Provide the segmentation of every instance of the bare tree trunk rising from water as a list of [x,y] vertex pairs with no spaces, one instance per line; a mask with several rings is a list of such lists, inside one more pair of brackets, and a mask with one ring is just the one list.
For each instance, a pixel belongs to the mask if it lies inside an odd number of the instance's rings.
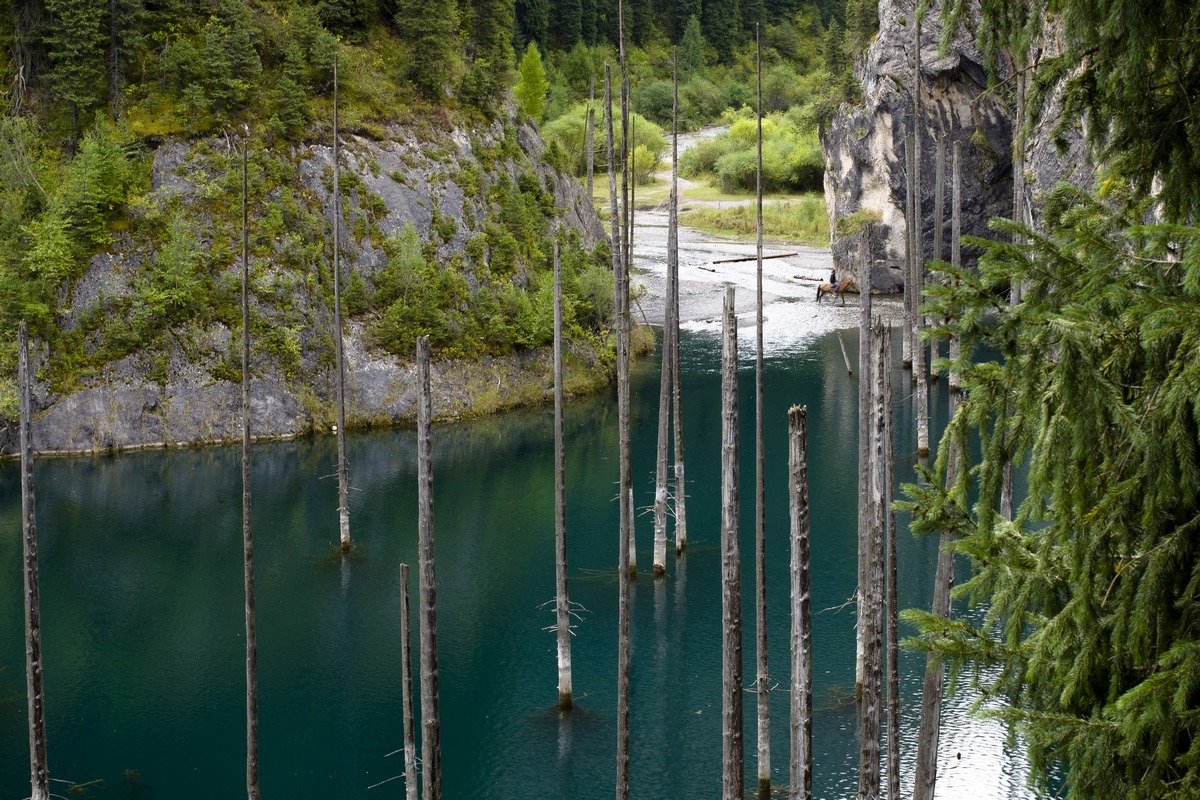
[[812,671],[811,626],[810,535],[807,466],[807,420],[806,407],[794,406],[789,411],[789,467],[791,554],[791,596],[792,604],[791,635],[792,674],[791,681],[791,746],[789,800],[812,800]]
[[744,776],[741,569],[739,538],[738,392],[737,383],[738,361],[734,287],[727,284],[724,298],[722,347],[722,468],[721,500],[722,600],[722,702],[723,800],[744,800]]
[[34,479],[33,471],[34,459],[31,426],[32,409],[31,390],[32,379],[28,351],[28,337],[26,323],[22,319],[18,331],[18,380],[20,395],[20,421],[19,442],[21,453],[21,487],[26,676],[31,785],[31,800],[49,800],[47,753],[40,620],[40,601],[38,555],[36,533]]

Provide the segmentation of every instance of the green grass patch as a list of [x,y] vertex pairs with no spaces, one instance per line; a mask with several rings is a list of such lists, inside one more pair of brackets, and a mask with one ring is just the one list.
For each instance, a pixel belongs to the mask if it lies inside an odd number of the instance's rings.
[[[763,224],[765,238],[818,247],[829,247],[830,233],[824,197],[814,193],[795,200],[764,203]],[[740,238],[752,238],[756,236],[756,213],[753,203],[735,206],[698,208],[680,213],[680,224],[712,234]]]

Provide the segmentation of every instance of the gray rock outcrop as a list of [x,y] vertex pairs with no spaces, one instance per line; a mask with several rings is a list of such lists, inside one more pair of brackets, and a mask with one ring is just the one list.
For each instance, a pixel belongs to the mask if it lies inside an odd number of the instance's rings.
[[[486,129],[439,132],[396,126],[384,140],[347,134],[343,144],[343,270],[368,284],[387,260],[380,243],[413,225],[437,270],[458,269],[473,289],[489,254],[464,258],[468,245],[498,213],[488,190],[502,180],[534,179],[553,201],[557,218],[589,250],[607,238],[581,182],[558,172],[541,158],[544,146],[533,126],[498,120]],[[151,343],[56,385],[44,368],[34,387],[34,447],[41,452],[90,452],[239,440],[241,399],[237,357],[240,335],[219,321],[176,320]],[[251,369],[252,423],[254,437],[284,438],[328,429],[333,422],[332,314],[327,266],[321,267],[332,210],[332,149],[322,144],[295,146],[277,161],[289,176],[267,196],[270,203],[286,191],[300,221],[276,221],[275,231],[253,258],[256,329]],[[129,231],[115,235],[108,250],[93,257],[85,274],[59,298],[64,330],[82,337],[87,354],[104,353],[102,317],[135,313],[129,303],[154,265],[162,234],[135,220]],[[212,277],[219,293],[237,285],[241,275],[229,246],[230,232],[214,233],[208,202],[215,183],[227,177],[228,167],[213,169],[212,152],[228,153],[225,139],[189,142],[170,138],[153,151],[147,206],[157,210],[182,208],[205,250],[225,248]],[[537,349],[475,359],[442,359],[433,366],[434,413],[442,419],[490,411],[540,398],[549,384],[550,360],[547,350]],[[343,340],[347,359],[347,416],[349,425],[409,423],[415,418],[415,369],[409,360],[372,346],[364,319],[346,322]],[[578,385],[602,382],[608,373],[597,352],[573,351],[569,364]],[[0,454],[16,452],[16,425],[0,421]],[[45,368],[53,359],[43,344],[34,364]],[[256,227],[271,229],[268,219]]]
[[[862,100],[855,104],[844,104],[831,122],[823,127],[821,137],[826,162],[825,191],[831,224],[835,267],[841,274],[854,274],[864,246],[857,224],[848,231],[845,221],[860,210],[877,220],[869,247],[875,291],[900,291],[903,287],[902,265],[905,257],[907,137],[914,122],[912,91],[915,0],[879,0],[879,33],[854,66],[862,87]],[[1014,112],[1000,91],[989,91],[984,60],[974,41],[975,16],[968,12],[950,40],[943,56],[938,50],[942,37],[942,2],[933,2],[921,27],[921,57],[922,233],[926,258],[933,254],[935,189],[934,166],[938,139],[946,141],[946,210],[941,233],[945,258],[949,255],[951,150],[957,142],[961,151],[962,234],[988,237],[988,221],[995,217],[1012,217]],[[1027,222],[1040,223],[1044,199],[1062,181],[1088,189],[1094,177],[1078,126],[1061,127],[1062,83],[1050,89],[1022,144],[1025,157],[1024,185],[1031,215]],[[1062,52],[1061,25],[1050,19],[1030,54],[1035,64]],[[974,256],[964,249],[964,262],[969,266]]]

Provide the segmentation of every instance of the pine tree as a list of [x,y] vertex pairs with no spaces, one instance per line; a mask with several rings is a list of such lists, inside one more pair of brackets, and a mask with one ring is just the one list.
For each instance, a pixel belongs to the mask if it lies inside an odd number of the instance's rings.
[[108,40],[108,31],[106,26],[107,0],[46,0],[47,22],[44,33],[50,64],[48,79],[55,97],[69,105],[73,132],[77,138],[80,132],[80,114],[95,106],[105,75],[105,53]]
[[704,53],[706,44],[702,34],[700,21],[696,16],[692,16],[687,23],[679,45],[678,54],[680,69],[686,73],[691,73],[704,67]]
[[474,10],[471,63],[464,89],[465,100],[487,113],[495,113],[499,108],[510,85],[513,62],[512,36],[514,21],[514,0],[474,0]]
[[630,34],[634,44],[643,45],[649,41],[653,32],[653,9],[651,0],[627,0],[626,5],[627,22],[630,26]]
[[109,101],[116,113],[120,112],[122,97],[126,84],[126,74],[130,53],[138,43],[137,31],[143,12],[139,0],[109,0],[107,11],[107,47],[106,66]]
[[801,6],[800,0],[765,0],[766,11],[770,19],[777,22],[783,20],[788,19],[795,15]]
[[548,47],[559,50],[568,50],[582,40],[582,18],[583,12],[581,0],[553,0],[548,31]]
[[581,0],[581,33],[582,41],[589,45],[593,45],[597,43],[599,39],[598,21],[597,0]]
[[208,110],[219,117],[227,117],[242,108],[250,98],[261,70],[261,62],[252,37],[252,26],[248,10],[240,0],[222,0],[219,16],[211,17],[204,30],[202,54],[204,77],[204,92],[208,102]]
[[719,61],[726,62],[731,58],[733,48],[738,43],[741,20],[738,0],[703,0],[703,24],[705,39],[714,47]]
[[845,49],[845,38],[841,27],[836,20],[830,24],[827,31],[824,44],[824,66],[831,80],[839,80],[843,74],[849,67],[849,62]]
[[845,9],[846,19],[846,26],[852,46],[857,50],[862,50],[867,46],[878,28],[878,9],[877,0],[847,0]]
[[530,41],[518,67],[519,81],[513,91],[520,111],[536,122],[540,122],[545,109],[546,96],[549,86],[541,56],[536,45]]
[[844,14],[845,0],[817,0],[816,3],[820,11],[820,15],[821,19],[827,26],[836,20],[840,23],[844,21]]
[[460,45],[458,39],[458,13],[456,0],[397,0],[396,7],[395,25],[401,37],[412,46],[413,57],[409,69],[412,80],[427,99],[438,101],[444,99],[448,91],[455,86],[460,70]]
[[[944,620],[910,612],[926,633],[920,644],[947,656],[953,664],[988,666],[989,692],[1008,697],[1011,707],[1003,715],[1016,722],[1028,743],[1035,778],[1043,788],[1061,765],[1070,798],[1194,798],[1200,793],[1200,769],[1193,744],[1200,739],[1200,603],[1195,602],[1200,561],[1198,470],[1200,466],[1200,350],[1195,309],[1200,308],[1200,228],[1142,225],[1147,204],[1123,209],[1067,189],[1049,202],[1044,237],[1002,222],[997,232],[1004,242],[972,243],[983,248],[978,276],[959,269],[927,289],[934,318],[948,315],[950,331],[963,337],[959,368],[967,395],[942,442],[934,477],[907,490],[919,532],[952,531],[972,563],[972,578],[958,591],[989,609],[982,620]],[[996,500],[1005,461],[1029,459],[1029,490],[1011,525],[999,517]],[[966,467],[949,491],[940,489],[951,450]],[[1029,288],[1016,307],[995,301],[1012,282]],[[968,443],[975,435],[983,445],[978,458]],[[970,354],[998,353],[971,364]]]
[[701,0],[678,0],[675,4],[676,9],[675,18],[676,24],[675,35],[676,41],[681,41],[689,22],[693,18],[700,19],[703,13],[703,9]]
[[551,0],[515,0],[516,41],[522,46],[534,41],[542,50],[546,47],[550,17],[550,6]]
[[756,24],[764,24],[766,21],[764,0],[740,0],[742,17],[742,25],[748,36],[753,38]]
[[287,139],[300,138],[308,121],[308,107],[303,89],[293,78],[285,74],[276,84],[274,102],[274,114],[271,120],[271,126],[278,134]]
[[317,9],[321,22],[329,31],[351,41],[361,40],[365,35],[369,23],[375,15],[377,8],[377,0],[320,0]]

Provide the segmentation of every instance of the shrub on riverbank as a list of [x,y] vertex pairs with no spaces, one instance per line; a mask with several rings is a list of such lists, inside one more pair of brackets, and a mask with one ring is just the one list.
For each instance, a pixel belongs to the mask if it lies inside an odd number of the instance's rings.
[[[763,121],[763,172],[764,190],[768,192],[815,192],[823,189],[824,161],[816,131],[808,124],[799,109],[785,113],[769,114]],[[685,178],[700,179],[710,175],[723,192],[755,191],[757,178],[756,125],[753,111],[744,107],[741,111],[726,115],[731,124],[728,131],[716,137],[698,143],[680,157],[680,172]]]
[[[813,246],[828,247],[830,233],[824,197],[819,194],[810,194],[795,200],[764,203],[764,238]],[[705,207],[684,211],[680,216],[681,224],[714,234],[744,238],[756,236],[756,209],[752,203],[731,206]]]

